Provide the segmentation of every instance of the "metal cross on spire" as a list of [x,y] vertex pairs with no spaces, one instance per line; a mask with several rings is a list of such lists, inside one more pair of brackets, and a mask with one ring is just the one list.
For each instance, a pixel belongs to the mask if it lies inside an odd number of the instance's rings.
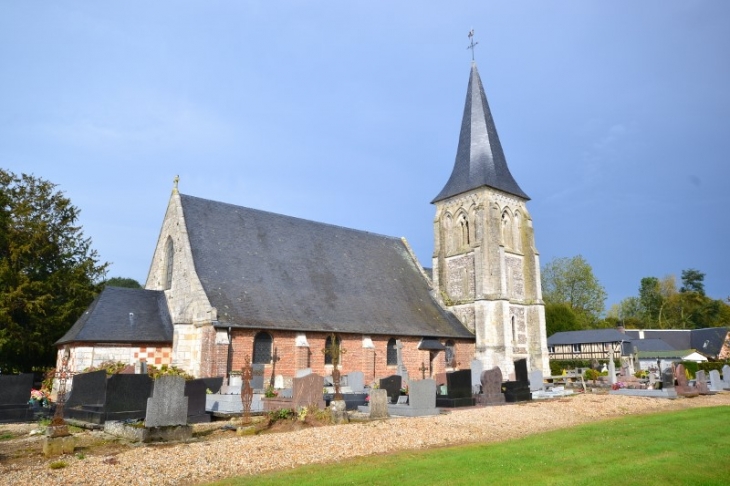
[[468,35],[468,37],[470,40],[470,44],[467,48],[467,49],[471,49],[472,53],[472,61],[474,61],[474,49],[477,44],[478,46],[478,42],[474,42],[474,29],[471,29]]

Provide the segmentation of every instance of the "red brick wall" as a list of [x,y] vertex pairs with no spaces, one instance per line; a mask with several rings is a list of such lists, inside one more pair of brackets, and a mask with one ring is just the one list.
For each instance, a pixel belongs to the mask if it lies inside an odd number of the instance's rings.
[[[354,371],[364,371],[366,382],[394,374],[396,370],[396,365],[386,365],[387,347],[388,340],[392,338],[400,339],[403,345],[402,353],[404,363],[411,379],[421,379],[423,374],[420,368],[425,366],[427,378],[431,352],[417,349],[421,337],[370,336],[376,349],[363,348],[363,335],[337,334],[341,341],[341,346],[345,351],[341,358],[340,369],[345,374]],[[313,372],[322,375],[329,375],[332,371],[332,365],[325,365],[322,351],[329,333],[305,333],[309,347],[296,347],[295,342],[297,333],[284,331],[272,331],[273,345],[278,360],[265,366],[265,376],[267,380],[274,374],[292,377],[298,369],[312,368]],[[232,349],[231,370],[236,371],[241,369],[246,358],[250,361],[253,356],[253,343],[257,330],[232,329]],[[227,343],[210,346],[211,357],[203,362],[211,362],[211,374],[221,376],[226,375],[228,348]],[[475,345],[473,340],[454,339],[457,368],[468,368],[470,362],[473,358]],[[432,374],[446,372],[444,351],[433,352]],[[446,339],[440,339],[441,344],[445,343]]]

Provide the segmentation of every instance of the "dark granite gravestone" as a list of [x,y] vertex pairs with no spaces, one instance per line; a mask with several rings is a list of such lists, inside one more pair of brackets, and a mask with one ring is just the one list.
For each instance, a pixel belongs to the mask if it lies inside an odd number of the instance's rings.
[[475,399],[473,398],[471,380],[471,370],[467,369],[446,373],[446,380],[447,392],[446,396],[442,395],[438,395],[436,401],[436,407],[442,407],[451,408],[469,406],[475,405]]
[[491,369],[483,371],[481,377],[482,394],[480,398],[480,403],[486,405],[505,404],[505,398],[502,392],[502,373],[499,367],[495,367]]
[[185,380],[183,376],[164,375],[154,380],[152,396],[147,399],[147,404],[145,416],[145,427],[166,427],[183,425],[187,425],[188,405],[188,401],[185,396]]
[[515,381],[520,382],[529,382],[529,376],[527,366],[527,359],[520,359],[515,361],[514,360],[515,374]]
[[213,393],[217,393],[221,388],[223,381],[223,377],[217,377],[213,378],[204,378],[185,381],[185,394],[188,398],[188,423],[197,423],[210,422],[212,416],[206,412],[206,401],[207,391],[209,390]]
[[514,362],[515,370],[515,381],[507,381],[502,384],[502,388],[506,401],[511,403],[532,400],[532,395],[530,390],[529,377],[527,370],[527,363],[526,359],[519,359]]
[[104,370],[95,372],[80,374],[74,377],[71,395],[64,408],[64,417],[99,424],[109,420],[144,419],[146,411],[147,400],[151,394],[153,381],[148,375],[118,374],[107,377]]
[[28,421],[33,419],[33,413],[29,405],[30,395],[33,384],[34,375],[31,372],[26,374],[12,375],[0,375],[0,423]]
[[380,389],[385,389],[388,395],[389,403],[396,404],[399,396],[402,384],[402,377],[398,375],[392,375],[382,379],[380,379],[379,386]]
[[252,364],[252,373],[251,388],[254,390],[259,390],[264,389],[264,379],[265,365],[261,364]]
[[662,389],[674,389],[675,384],[674,383],[674,374],[671,368],[667,368],[663,370],[661,377],[662,379]]

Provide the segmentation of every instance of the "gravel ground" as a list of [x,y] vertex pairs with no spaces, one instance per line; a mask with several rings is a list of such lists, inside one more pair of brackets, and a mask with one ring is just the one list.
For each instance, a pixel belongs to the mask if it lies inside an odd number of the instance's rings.
[[[268,470],[292,468],[303,464],[333,462],[352,457],[387,453],[399,450],[424,448],[474,442],[494,442],[613,417],[708,406],[730,406],[730,392],[716,395],[674,400],[594,394],[583,394],[568,398],[501,406],[456,410],[433,417],[403,418],[311,428],[290,432],[239,437],[231,433],[200,440],[170,445],[125,447],[108,456],[88,455],[83,460],[71,455],[60,458],[68,464],[66,468],[53,470],[48,465],[60,459],[47,459],[35,452],[36,458],[20,465],[1,460],[4,441],[0,441],[0,485],[36,484],[51,485],[166,485],[197,484],[237,475],[257,474]],[[40,437],[31,437],[27,439],[29,450],[41,447]],[[11,426],[0,426],[0,432],[12,432]]]

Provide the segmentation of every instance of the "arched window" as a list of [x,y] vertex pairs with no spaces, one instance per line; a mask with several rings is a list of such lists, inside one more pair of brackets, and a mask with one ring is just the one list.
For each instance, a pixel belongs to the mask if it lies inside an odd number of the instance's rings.
[[[333,346],[332,335],[328,335],[325,342],[324,365],[333,365],[332,352],[334,348],[339,350],[340,346],[341,346],[341,342],[340,338],[336,336],[335,339],[334,346]],[[341,357],[338,364],[342,363]]]
[[390,338],[387,344],[386,365],[393,366],[397,365],[397,354],[396,341],[394,338]]
[[174,246],[172,238],[168,237],[166,246],[165,257],[165,272],[164,289],[166,290],[171,288],[173,271],[174,259]]
[[447,340],[445,344],[445,352],[444,354],[446,367],[454,368],[456,365],[455,348],[455,344],[453,340]]
[[271,363],[272,357],[272,348],[273,340],[271,335],[266,332],[259,332],[254,336],[253,351],[253,364],[267,364]]
[[502,240],[504,247],[510,249],[514,248],[513,237],[513,233],[512,222],[509,215],[506,211],[502,213]]

